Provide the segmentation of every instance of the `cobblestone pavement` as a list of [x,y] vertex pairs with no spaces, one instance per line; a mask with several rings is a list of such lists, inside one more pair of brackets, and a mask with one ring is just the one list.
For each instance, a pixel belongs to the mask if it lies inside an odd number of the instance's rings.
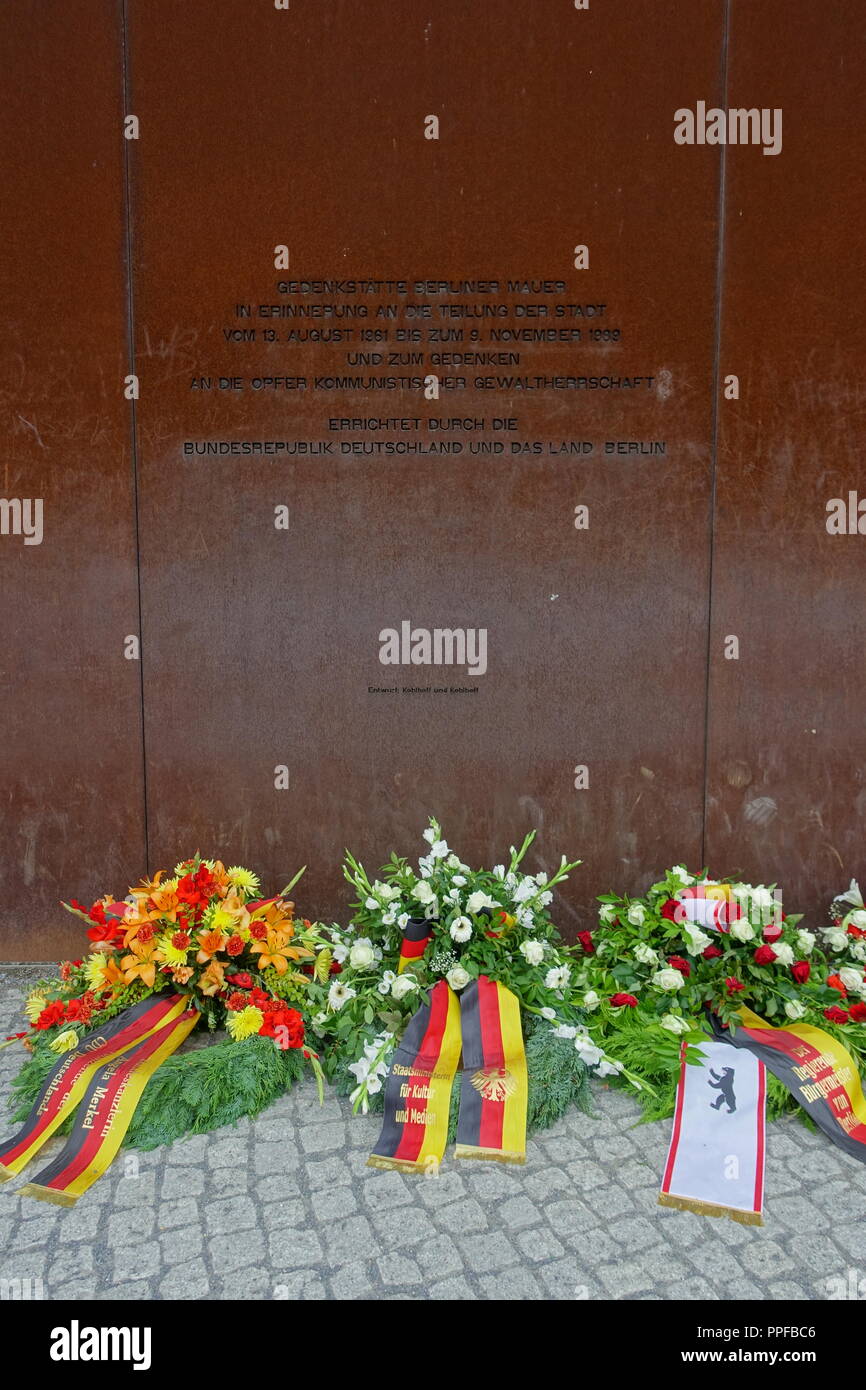
[[[793,1119],[769,1125],[765,1227],[757,1228],[659,1208],[656,1201],[670,1122],[635,1127],[639,1111],[629,1097],[597,1087],[595,1117],[573,1112],[552,1129],[530,1140],[525,1168],[446,1160],[439,1178],[413,1178],[364,1166],[379,1129],[376,1118],[353,1118],[348,1103],[328,1094],[321,1109],[312,1083],[305,1083],[253,1121],[145,1154],[127,1150],[72,1210],[16,1197],[13,1182],[0,1189],[0,1288],[6,1297],[17,1287],[1,1281],[38,1281],[22,1288],[47,1299],[290,1299],[822,1299],[829,1279],[866,1276],[866,1169]],[[24,971],[0,970],[0,1036],[19,1028]],[[10,1132],[4,1101],[23,1054],[15,1044],[0,1052],[1,1135]]]

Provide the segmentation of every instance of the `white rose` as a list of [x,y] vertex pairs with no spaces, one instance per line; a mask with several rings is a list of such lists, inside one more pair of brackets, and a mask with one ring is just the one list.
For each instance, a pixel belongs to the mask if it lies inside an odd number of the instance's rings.
[[417,989],[417,981],[413,975],[406,973],[396,977],[391,984],[391,993],[393,998],[397,1000],[401,1000],[408,994]]
[[683,886],[692,885],[695,881],[694,877],[690,874],[683,865],[676,865],[670,870],[670,875],[677,878]]
[[627,913],[627,919],[630,924],[638,926],[642,925],[645,919],[646,913],[643,905],[639,903],[635,903],[630,906]]
[[571,972],[569,966],[559,966],[548,970],[544,982],[547,988],[553,990],[561,990],[565,988],[569,981]]
[[755,935],[755,930],[749,922],[747,918],[743,917],[733,921],[730,925],[730,935],[735,939],[742,942],[747,942],[753,939]]
[[689,1031],[689,1025],[682,1017],[669,1013],[663,1016],[660,1021],[660,1026],[671,1033],[678,1035],[682,1035]]
[[666,967],[656,972],[652,978],[653,983],[659,988],[666,991],[670,991],[679,990],[684,983],[684,975],[678,970],[671,967]]
[[831,928],[826,931],[825,936],[825,943],[833,950],[838,952],[846,948],[849,939],[846,931],[840,928]]
[[851,945],[850,950],[852,956],[856,959],[862,962],[866,962],[866,941],[860,940],[854,940]]
[[467,881],[463,875],[455,874],[452,878],[452,884],[458,887],[466,886],[465,885]]
[[775,899],[774,893],[762,886],[752,889],[750,896],[752,906],[760,911],[767,909],[773,906]]
[[418,883],[413,891],[413,897],[418,901],[424,904],[430,903],[434,898],[433,890],[428,882],[423,881]]
[[603,904],[599,909],[598,917],[601,923],[606,925],[610,923],[614,917],[616,912],[616,908],[614,904]]
[[460,991],[466,987],[469,983],[471,978],[468,973],[463,967],[456,965],[447,973],[446,978],[447,982],[454,991]]
[[526,940],[520,944],[519,950],[529,965],[536,966],[540,964],[544,956],[544,944],[535,940]]
[[709,945],[713,944],[712,937],[693,924],[684,924],[683,930],[687,940],[687,950],[689,954],[695,956],[702,953]]
[[467,910],[474,914],[478,914],[484,907],[492,909],[496,906],[492,898],[487,894],[479,890],[469,896],[467,903]]
[[593,1010],[597,1008],[600,1002],[598,994],[591,990],[583,995],[583,1007],[588,1010]]
[[848,918],[849,923],[861,929],[866,929],[866,909],[859,909],[851,912]]
[[375,963],[375,952],[371,940],[367,938],[359,938],[351,947],[349,953],[349,965],[356,969],[367,969]]
[[534,882],[531,878],[526,877],[519,883],[514,891],[513,900],[516,905],[529,900],[536,895],[537,889]]
[[777,962],[783,966],[790,967],[794,962],[794,954],[791,946],[783,942],[774,943],[772,948],[775,953]]
[[456,942],[461,944],[466,942],[472,937],[472,925],[468,918],[459,915],[451,924],[449,929],[451,938]]
[[633,954],[638,962],[645,965],[656,965],[659,959],[658,953],[645,942],[638,942],[635,947]]
[[863,985],[863,972],[857,970],[851,967],[844,967],[839,972],[839,977],[847,991],[857,993],[861,992]]
[[815,935],[807,930],[801,930],[797,932],[796,940],[797,948],[802,955],[807,956],[811,954],[815,944]]
[[787,1001],[784,1007],[784,1011],[788,1018],[792,1020],[798,1020],[805,1016],[807,1011],[805,1006],[801,1003],[797,1001]]

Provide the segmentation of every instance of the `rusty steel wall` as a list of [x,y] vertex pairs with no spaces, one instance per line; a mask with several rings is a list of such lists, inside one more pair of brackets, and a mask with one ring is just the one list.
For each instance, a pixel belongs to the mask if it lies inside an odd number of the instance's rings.
[[[640,889],[675,860],[784,883],[790,905],[815,911],[859,869],[862,538],[827,534],[824,502],[858,487],[857,425],[865,342],[856,293],[861,230],[856,99],[865,75],[849,42],[857,6],[678,0],[630,8],[499,0],[494,12],[456,0],[332,0],[277,10],[269,0],[80,0],[55,23],[38,4],[11,0],[0,22],[13,41],[15,82],[3,94],[13,189],[5,247],[4,489],[46,499],[43,544],[0,536],[4,575],[5,881],[16,908],[0,944],[3,958],[45,958],[75,949],[77,930],[55,900],[113,890],[196,849],[257,868],[273,891],[306,862],[298,900],[308,915],[346,916],[340,859],[347,845],[373,868],[393,849],[415,858],[429,813],[469,861],[496,860],[534,826],[536,868],[581,855],[558,912],[566,934],[592,923],[595,892]],[[784,107],[784,151],[674,143],[674,111],[696,104]],[[486,661],[451,667],[382,665],[382,632],[485,632]],[[263,317],[258,305],[295,309],[332,303],[368,311],[365,319]],[[628,387],[475,385],[502,377],[633,381]],[[315,280],[383,282],[373,291],[295,292],[285,286]],[[516,354],[517,364],[453,366],[433,354]],[[312,327],[353,332],[313,343],[286,336]],[[427,400],[417,378],[440,373],[441,398]],[[435,290],[427,283],[467,280],[489,288]],[[432,432],[429,421],[457,419],[476,427]],[[139,378],[135,404],[122,396],[128,372]],[[722,391],[727,374],[739,376],[738,400]],[[372,452],[410,442],[428,453]],[[141,636],[141,660],[129,659],[128,636]],[[369,418],[419,423],[373,430]],[[394,388],[350,385],[391,375]]]

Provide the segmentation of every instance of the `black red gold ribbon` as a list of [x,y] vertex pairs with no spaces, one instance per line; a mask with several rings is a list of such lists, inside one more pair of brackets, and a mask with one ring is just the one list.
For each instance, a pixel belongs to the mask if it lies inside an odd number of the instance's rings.
[[456,1156],[525,1163],[527,1072],[517,997],[483,975],[457,996],[444,979],[432,988],[428,1004],[422,1006],[410,1022],[393,1059],[384,1095],[385,1117],[379,1139],[369,1161],[369,1166],[427,1172],[440,1164],[446,1145],[452,1086],[462,1053],[463,1067]]
[[409,918],[403,935],[397,973],[401,973],[409,965],[423,956],[432,934],[433,928],[433,922],[423,918]]
[[[18,1175],[30,1159],[90,1092],[89,1087],[119,1057],[144,1044],[156,1034],[162,1042],[171,1036],[173,1052],[199,1018],[195,1011],[187,1011],[188,998],[178,995],[168,997],[151,995],[84,1038],[61,1058],[47,1078],[21,1130],[0,1148],[0,1181],[7,1181]],[[117,1141],[99,1172],[103,1171],[119,1146],[132,1114],[131,1109]],[[160,1052],[159,1059],[150,1070],[138,1090],[137,1099],[147,1078],[168,1053]],[[35,1184],[29,1184],[22,1190],[31,1195],[45,1195],[31,1190]],[[63,1202],[63,1195],[47,1198]],[[101,1136],[106,1142],[110,1135]],[[80,1190],[70,1200],[75,1200]]]

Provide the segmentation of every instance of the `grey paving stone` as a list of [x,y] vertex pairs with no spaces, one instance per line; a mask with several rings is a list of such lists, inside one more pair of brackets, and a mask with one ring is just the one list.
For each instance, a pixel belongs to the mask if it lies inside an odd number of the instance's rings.
[[[254,1120],[146,1153],[124,1150],[108,1174],[71,1209],[50,1208],[0,1187],[0,1279],[41,1279],[44,1298],[266,1300],[607,1301],[712,1298],[771,1302],[831,1298],[837,1281],[866,1279],[866,1170],[795,1120],[769,1126],[765,1226],[758,1228],[659,1207],[656,1202],[671,1122],[636,1126],[639,1110],[630,1095],[595,1086],[595,1115],[570,1112],[549,1131],[529,1139],[525,1167],[455,1160],[451,1151],[433,1177],[370,1169],[365,1163],[379,1131],[379,1117],[351,1118],[349,1103],[332,1094],[320,1110],[314,1086],[305,1081]],[[0,968],[0,1033],[19,1005],[18,986],[4,991]],[[22,1059],[0,1051],[0,1086],[14,1075]],[[59,1150],[59,1141],[46,1146],[44,1161]]]

